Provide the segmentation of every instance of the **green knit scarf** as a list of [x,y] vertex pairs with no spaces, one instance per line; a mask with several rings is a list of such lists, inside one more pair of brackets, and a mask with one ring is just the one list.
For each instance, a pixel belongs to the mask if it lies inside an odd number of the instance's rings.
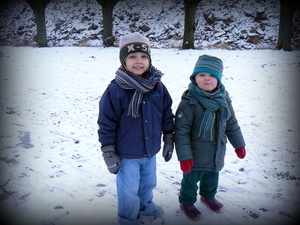
[[231,115],[228,105],[228,97],[226,96],[226,92],[225,88],[223,84],[220,84],[216,90],[212,92],[207,92],[201,89],[193,82],[191,82],[188,88],[193,97],[195,97],[206,109],[200,125],[199,131],[199,135],[198,136],[204,139],[213,140],[213,125],[216,117],[215,113],[220,107],[224,107],[225,108],[224,112],[222,116],[224,118],[229,119]]

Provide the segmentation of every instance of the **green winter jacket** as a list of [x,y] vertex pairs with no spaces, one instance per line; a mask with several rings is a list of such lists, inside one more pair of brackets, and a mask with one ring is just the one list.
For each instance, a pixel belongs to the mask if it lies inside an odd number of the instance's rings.
[[194,163],[193,170],[202,170],[218,172],[223,168],[226,149],[227,137],[234,148],[245,146],[245,142],[239,125],[234,113],[230,99],[227,92],[229,108],[231,112],[231,116],[228,120],[219,118],[224,109],[222,106],[216,113],[216,119],[214,125],[214,129],[213,140],[202,139],[198,137],[201,120],[205,111],[205,109],[200,102],[191,95],[188,90],[183,93],[181,101],[177,109],[175,119],[175,135],[174,137],[177,156],[179,161],[183,161],[189,159],[193,159]]

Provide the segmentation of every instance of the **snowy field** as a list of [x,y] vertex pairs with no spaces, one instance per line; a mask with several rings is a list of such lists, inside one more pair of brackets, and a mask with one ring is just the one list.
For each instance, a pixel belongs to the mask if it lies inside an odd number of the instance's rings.
[[[115,176],[108,172],[101,155],[97,134],[97,120],[99,99],[108,84],[114,77],[114,73],[120,64],[118,60],[118,48],[78,47],[44,48],[18,47],[0,47],[1,87],[0,176],[0,202],[1,220],[7,224],[54,225],[90,225],[117,224],[117,202],[115,182]],[[195,205],[205,215],[201,221],[193,222],[187,219],[179,209],[178,196],[182,174],[175,152],[170,162],[164,162],[160,152],[157,156],[157,170],[158,184],[154,192],[154,201],[165,209],[165,215],[152,221],[145,220],[145,224],[187,225],[191,224],[268,225],[294,224],[299,221],[300,187],[300,148],[299,135],[300,99],[299,95],[300,51],[290,52],[267,50],[235,51],[221,50],[198,50],[152,49],[153,65],[165,73],[162,80],[167,87],[173,99],[173,110],[175,111],[183,91],[187,88],[190,74],[199,55],[209,54],[222,58],[225,64],[223,82],[230,94],[246,143],[247,154],[245,159],[238,159],[232,146],[228,143],[225,167],[221,170],[217,199],[225,205],[225,212],[218,214],[213,213],[199,201]]]

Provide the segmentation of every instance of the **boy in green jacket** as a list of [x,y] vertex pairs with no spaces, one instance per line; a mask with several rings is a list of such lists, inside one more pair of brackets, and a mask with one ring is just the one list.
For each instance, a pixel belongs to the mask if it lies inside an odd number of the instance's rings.
[[223,64],[222,60],[216,57],[207,55],[201,55],[198,59],[195,65],[194,70],[190,78],[191,82],[187,90],[183,93],[181,101],[176,111],[175,124],[175,143],[177,155],[183,175],[180,192],[179,199],[181,211],[191,220],[193,221],[202,219],[202,213],[193,205],[197,200],[197,192],[198,188],[197,183],[200,182],[199,187],[201,196],[200,201],[213,211],[217,213],[222,212],[223,206],[215,197],[217,191],[219,175],[219,171],[223,168],[226,149],[227,138],[235,149],[237,156],[242,159],[246,154],[244,139],[233,109],[228,93],[221,81],[223,69]]

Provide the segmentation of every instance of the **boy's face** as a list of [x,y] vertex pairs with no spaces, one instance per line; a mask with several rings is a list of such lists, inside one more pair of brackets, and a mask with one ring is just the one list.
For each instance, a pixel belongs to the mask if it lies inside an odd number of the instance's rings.
[[217,86],[218,82],[217,78],[209,73],[203,72],[199,72],[201,73],[197,73],[194,78],[196,83],[200,89],[204,90],[205,91],[213,91]]
[[135,52],[130,54],[126,57],[126,58],[124,62],[128,71],[136,75],[140,76],[149,69],[150,63],[150,59],[148,55],[144,53],[140,52]]

